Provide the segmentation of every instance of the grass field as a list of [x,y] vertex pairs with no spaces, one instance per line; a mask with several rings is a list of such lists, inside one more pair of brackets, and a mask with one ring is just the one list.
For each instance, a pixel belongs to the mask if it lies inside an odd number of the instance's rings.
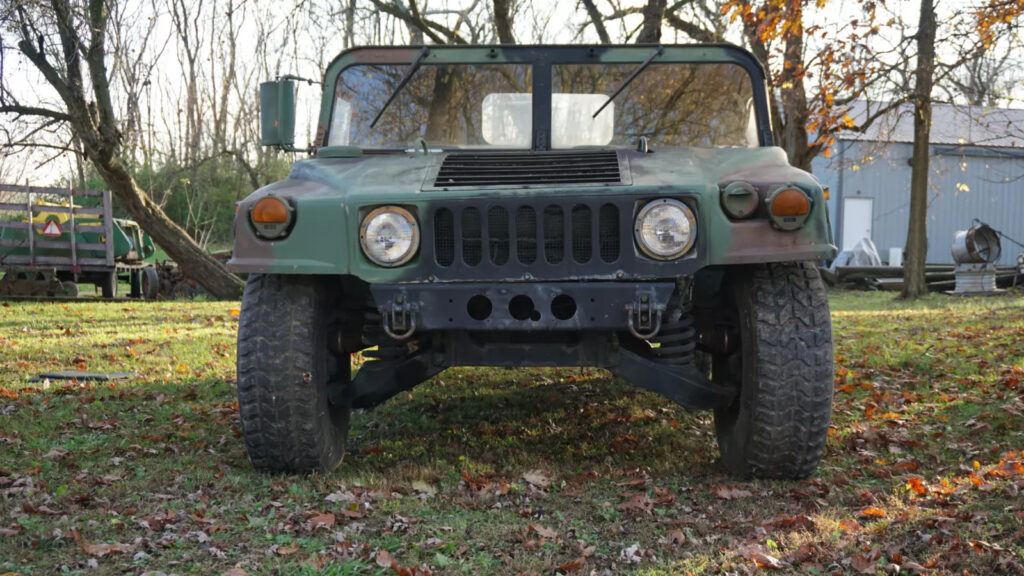
[[[0,309],[0,573],[333,574],[744,574],[761,572],[819,574],[1023,574],[1024,556],[1024,299],[1019,294],[973,300],[934,296],[908,306],[883,293],[832,294],[837,366],[834,415],[827,454],[816,478],[807,482],[739,482],[721,473],[710,414],[689,412],[592,369],[457,369],[354,419],[353,447],[339,471],[324,476],[269,476],[252,472],[241,441],[233,381],[237,302],[4,303]],[[110,384],[27,380],[44,370],[134,371],[137,376]]]

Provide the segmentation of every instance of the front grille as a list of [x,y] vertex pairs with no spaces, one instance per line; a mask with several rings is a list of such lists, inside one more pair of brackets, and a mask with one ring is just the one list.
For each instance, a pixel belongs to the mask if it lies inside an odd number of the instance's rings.
[[[619,260],[623,240],[619,206],[609,203],[591,205],[579,203],[562,205],[541,203],[537,205],[479,206],[439,207],[434,212],[433,243],[434,261],[442,268],[464,265],[470,267],[485,265],[500,267],[508,266],[559,265],[565,263],[567,250],[574,264],[587,264],[597,260],[609,264]],[[485,239],[489,248],[485,251],[482,246]]]
[[617,151],[595,151],[504,152],[498,153],[451,153],[446,156],[434,181],[434,187],[445,188],[472,186],[509,186],[595,184],[623,184]]

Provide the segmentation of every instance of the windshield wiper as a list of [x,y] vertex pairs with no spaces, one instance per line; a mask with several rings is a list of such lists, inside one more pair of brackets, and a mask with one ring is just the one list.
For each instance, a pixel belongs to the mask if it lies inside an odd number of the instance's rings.
[[654,58],[661,54],[665,48],[659,45],[647,57],[603,104],[593,115],[592,118],[595,118],[639,75],[650,65]]
[[412,61],[409,66],[406,72],[389,96],[382,107],[373,120],[370,125],[371,130],[373,128],[390,105],[408,83],[417,70],[421,67],[422,62],[429,52],[428,47],[423,47]]

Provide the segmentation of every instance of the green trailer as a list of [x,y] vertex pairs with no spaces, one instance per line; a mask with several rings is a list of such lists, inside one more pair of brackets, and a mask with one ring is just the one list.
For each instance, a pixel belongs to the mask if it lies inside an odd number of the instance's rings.
[[110,192],[106,190],[81,190],[0,184],[0,285],[0,297],[77,297],[80,283],[92,283],[99,287],[104,298],[116,297],[119,278],[126,277],[131,287],[130,297],[156,297],[159,281],[155,268],[144,260],[155,252],[153,241],[134,221],[113,218]]

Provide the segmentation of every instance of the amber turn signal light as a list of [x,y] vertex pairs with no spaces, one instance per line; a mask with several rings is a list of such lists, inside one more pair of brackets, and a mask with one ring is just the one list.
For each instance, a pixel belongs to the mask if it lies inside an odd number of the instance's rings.
[[254,223],[263,224],[280,224],[287,223],[290,218],[290,211],[287,205],[279,198],[267,196],[261,199],[252,207],[251,218]]
[[770,210],[772,215],[781,217],[794,216],[802,216],[808,214],[810,210],[810,201],[806,194],[799,190],[792,188],[786,188],[773,195],[770,204]]
[[295,216],[294,211],[287,201],[275,196],[267,196],[257,201],[250,209],[249,216],[252,227],[260,238],[270,240],[283,239],[289,232]]

